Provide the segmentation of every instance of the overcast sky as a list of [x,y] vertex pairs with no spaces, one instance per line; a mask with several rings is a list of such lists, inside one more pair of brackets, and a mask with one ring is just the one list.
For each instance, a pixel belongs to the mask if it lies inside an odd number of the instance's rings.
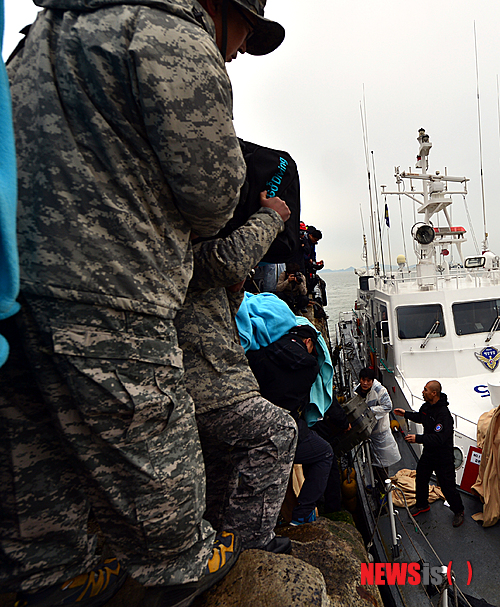
[[[288,151],[298,164],[301,182],[303,220],[324,231],[317,253],[331,269],[361,265],[362,237],[360,207],[364,215],[365,230],[369,238],[369,196],[360,107],[365,93],[369,151],[374,153],[376,185],[395,190],[394,166],[407,170],[415,164],[418,128],[425,128],[434,144],[430,157],[430,169],[470,178],[467,202],[478,242],[483,239],[483,228],[474,39],[474,21],[477,37],[486,217],[491,249],[500,255],[499,201],[500,187],[500,148],[498,99],[500,4],[489,0],[425,0],[418,2],[387,0],[380,2],[365,0],[269,0],[266,16],[280,21],[286,30],[286,39],[278,50],[266,57],[240,56],[228,66],[234,90],[234,115],[237,134],[247,140]],[[16,32],[36,17],[36,8],[30,0],[6,0],[5,58],[20,40]],[[403,250],[398,198],[388,198],[392,263]],[[469,230],[465,253],[475,254],[463,200],[457,199],[453,208],[453,222]],[[413,222],[412,202],[403,200],[407,233]],[[406,246],[410,263],[414,262],[411,243],[407,235]],[[379,194],[381,213],[385,202]]]

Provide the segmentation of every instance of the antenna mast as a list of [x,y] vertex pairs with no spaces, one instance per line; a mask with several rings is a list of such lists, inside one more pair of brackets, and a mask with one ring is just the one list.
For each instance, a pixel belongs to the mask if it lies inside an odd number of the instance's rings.
[[374,158],[374,153],[371,151],[374,179],[376,202],[376,207],[378,228],[379,232],[380,244],[380,249],[383,275],[385,276],[385,266],[383,248],[383,243],[381,226],[379,208],[379,203],[377,187],[376,178]]
[[483,165],[482,142],[482,132],[481,123],[480,102],[479,85],[478,68],[478,61],[477,42],[475,20],[474,22],[474,35],[475,57],[476,79],[477,103],[478,120],[479,140],[480,164],[481,195],[482,199],[483,219],[484,238],[483,245],[483,250],[488,250],[488,235],[486,227],[486,220],[485,201],[484,186]]
[[[368,139],[366,119],[366,110],[364,86],[363,84],[363,105],[360,104],[361,117],[363,134],[363,139],[365,154],[365,159],[367,172],[370,210],[370,227],[373,253],[374,271],[377,276],[379,273],[379,266],[376,245],[376,241],[374,224],[373,213],[373,201],[371,185],[371,176],[369,164],[368,143]],[[367,267],[368,265],[368,257],[367,259]]]

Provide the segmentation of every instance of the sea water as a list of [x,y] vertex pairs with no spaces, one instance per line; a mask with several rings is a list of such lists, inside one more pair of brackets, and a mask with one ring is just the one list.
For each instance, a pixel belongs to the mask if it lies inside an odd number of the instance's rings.
[[330,336],[333,342],[335,342],[336,328],[339,318],[339,313],[350,311],[353,307],[357,296],[358,280],[358,276],[352,271],[343,271],[341,272],[320,272],[319,275],[326,283],[327,297],[327,305],[325,309],[328,316],[328,321]]

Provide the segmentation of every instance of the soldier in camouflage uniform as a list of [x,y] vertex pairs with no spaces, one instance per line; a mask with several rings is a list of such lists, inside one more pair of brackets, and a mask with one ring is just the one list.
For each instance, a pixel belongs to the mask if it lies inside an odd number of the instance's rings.
[[[274,529],[285,494],[295,451],[297,431],[296,424],[289,414],[261,397],[258,384],[249,366],[239,339],[226,288],[243,281],[249,272],[262,258],[290,215],[288,207],[278,198],[265,199],[265,191],[261,196],[262,209],[228,237],[199,243],[194,246],[194,272],[185,302],[175,320],[180,345],[184,353],[186,387],[194,400],[207,477],[207,518],[217,530],[234,529],[241,536],[243,548],[261,548],[276,552],[286,552],[292,548],[288,538],[275,538]],[[231,295],[232,303],[243,295],[233,291]]]
[[[224,61],[233,59],[239,51],[265,55],[280,44],[285,33],[279,24],[262,19],[264,0],[161,0],[41,0],[35,2],[46,9],[40,13],[22,49],[10,66],[19,173],[19,236],[22,298],[13,356],[0,374],[1,473],[0,582],[4,591],[43,589],[84,573],[97,564],[94,538],[86,533],[90,507],[118,558],[131,575],[147,586],[168,586],[172,604],[191,604],[176,600],[171,586],[183,583],[183,591],[211,569],[214,531],[202,517],[205,506],[204,472],[192,401],[183,385],[182,351],[178,348],[173,319],[183,301],[192,272],[191,233],[210,237],[231,218],[246,171],[232,122],[232,92]],[[56,599],[23,595],[28,604],[57,605],[68,601],[65,584]],[[100,604],[93,585],[81,606]],[[237,553],[233,535],[227,561]],[[102,571],[107,587],[110,574]]]

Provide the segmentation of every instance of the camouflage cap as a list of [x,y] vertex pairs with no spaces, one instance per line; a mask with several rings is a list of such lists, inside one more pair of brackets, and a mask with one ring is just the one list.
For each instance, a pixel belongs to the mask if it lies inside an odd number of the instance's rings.
[[265,55],[275,50],[282,42],[285,36],[285,29],[278,23],[264,18],[264,8],[266,4],[266,0],[231,0],[235,3],[239,5],[251,13],[256,18],[254,30],[252,36],[248,39],[246,47],[246,52],[253,55]]

